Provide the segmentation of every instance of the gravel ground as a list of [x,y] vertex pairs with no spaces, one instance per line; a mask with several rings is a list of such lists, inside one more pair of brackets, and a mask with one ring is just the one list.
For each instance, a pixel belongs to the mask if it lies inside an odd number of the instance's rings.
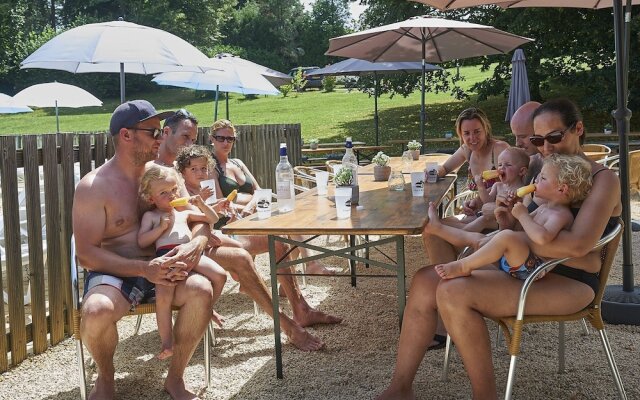
[[[238,292],[238,285],[230,279],[216,307],[227,319],[224,330],[216,330],[217,344],[212,353],[212,386],[205,391],[202,346],[198,348],[185,374],[188,386],[199,390],[203,399],[371,399],[388,384],[394,364],[398,335],[395,281],[387,278],[358,280],[358,288],[351,288],[348,278],[309,278],[304,293],[312,305],[345,318],[341,325],[312,328],[312,332],[326,341],[326,349],[317,353],[304,353],[287,344],[283,349],[285,380],[276,380],[271,320],[263,313],[254,317],[252,300]],[[557,374],[557,329],[551,323],[526,327],[514,397],[524,399],[616,399],[616,391],[597,333],[583,334],[579,323],[569,323],[567,327],[567,365],[565,374]],[[116,353],[117,393],[119,399],[169,399],[162,389],[167,363],[153,359],[160,346],[154,316],[145,316],[139,336],[133,336],[134,318],[125,318],[119,325],[121,341]],[[0,376],[0,399],[79,399],[74,342],[68,339],[45,353],[31,358]],[[415,387],[419,398],[453,399],[470,397],[470,386],[459,357],[454,355],[447,383],[440,379],[444,350],[428,352],[416,377]],[[609,325],[607,330],[629,399],[640,399],[640,369],[638,365],[640,326]],[[427,262],[418,236],[405,240],[409,279],[417,268]],[[499,389],[505,386],[509,358],[503,343],[493,347]],[[640,232],[634,232],[633,237],[635,266],[640,264]],[[611,278],[612,283],[621,283],[620,250]],[[261,255],[256,261],[265,279],[268,275],[267,257]],[[632,218],[640,219],[640,202],[634,202]],[[344,263],[331,258],[329,264],[341,268]],[[89,368],[92,382],[95,378],[95,368]],[[640,283],[636,271],[636,286]]]

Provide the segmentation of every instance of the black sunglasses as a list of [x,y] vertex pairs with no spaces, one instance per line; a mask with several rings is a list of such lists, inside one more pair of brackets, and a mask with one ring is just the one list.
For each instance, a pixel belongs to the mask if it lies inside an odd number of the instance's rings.
[[236,141],[236,137],[234,136],[228,136],[212,135],[211,137],[215,139],[218,142],[222,143],[226,140],[229,143],[233,143]]
[[572,129],[575,125],[575,122],[563,130],[559,131],[555,131],[551,132],[545,136],[534,135],[529,137],[530,142],[536,147],[540,147],[544,146],[545,140],[551,144],[556,144],[561,142],[566,132]]
[[156,140],[160,138],[163,134],[163,130],[159,128],[142,128],[131,127],[126,129],[141,131],[145,131],[151,133],[151,137]]

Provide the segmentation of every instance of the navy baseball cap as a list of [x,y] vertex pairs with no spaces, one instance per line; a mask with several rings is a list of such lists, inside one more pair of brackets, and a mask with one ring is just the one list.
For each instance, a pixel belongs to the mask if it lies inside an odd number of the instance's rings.
[[155,117],[163,120],[175,114],[175,111],[169,111],[158,113],[152,104],[145,100],[132,100],[124,103],[118,106],[113,113],[110,122],[110,131],[111,135],[117,135],[122,128],[131,128],[139,123]]

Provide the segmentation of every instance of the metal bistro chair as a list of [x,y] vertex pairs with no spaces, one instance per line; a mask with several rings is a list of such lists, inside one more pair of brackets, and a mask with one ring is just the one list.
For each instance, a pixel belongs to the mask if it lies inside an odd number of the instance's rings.
[[[80,396],[82,400],[87,400],[87,387],[85,367],[83,345],[80,333],[81,313],[82,301],[80,297],[79,282],[79,271],[82,267],[78,263],[75,250],[75,239],[72,235],[71,244],[71,264],[70,269],[73,307],[72,311],[73,315],[73,336],[76,340],[76,351]],[[212,333],[213,329],[211,321],[204,333],[204,358],[205,378],[206,386],[209,387],[211,380],[210,355],[210,347],[209,345],[212,341]],[[155,303],[139,304],[134,309],[130,311],[125,315],[130,316],[138,315],[138,319],[135,330],[134,335],[136,335],[140,326],[142,314],[155,314]]]
[[[524,311],[528,292],[538,275],[547,272],[556,266],[568,260],[568,258],[550,260],[541,265],[524,281],[519,298],[516,316],[500,318],[490,318],[499,324],[504,333],[511,358],[505,395],[505,399],[511,399],[515,376],[516,361],[520,351],[523,327],[527,323],[559,322],[559,345],[558,350],[559,372],[564,372],[564,322],[586,319],[599,333],[602,344],[621,400],[627,398],[605,329],[601,313],[601,302],[609,275],[623,230],[623,224],[621,219],[613,231],[600,239],[593,249],[600,249],[602,265],[599,275],[599,287],[594,299],[590,304],[582,310],[568,315],[524,315]],[[448,372],[450,350],[452,342],[448,336],[443,369],[443,379],[445,379]]]

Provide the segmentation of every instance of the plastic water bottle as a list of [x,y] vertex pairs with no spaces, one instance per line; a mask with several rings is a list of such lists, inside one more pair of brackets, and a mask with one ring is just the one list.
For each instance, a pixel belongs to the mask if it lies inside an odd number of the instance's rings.
[[357,171],[358,163],[357,158],[353,150],[352,137],[347,137],[345,145],[346,151],[345,149],[345,154],[342,159],[342,166],[345,167],[351,168],[353,172],[354,180],[353,185],[357,185]]
[[278,209],[280,213],[284,213],[292,211],[295,206],[294,175],[293,169],[287,158],[287,152],[286,143],[280,143],[280,161],[276,168],[276,192],[278,200]]

